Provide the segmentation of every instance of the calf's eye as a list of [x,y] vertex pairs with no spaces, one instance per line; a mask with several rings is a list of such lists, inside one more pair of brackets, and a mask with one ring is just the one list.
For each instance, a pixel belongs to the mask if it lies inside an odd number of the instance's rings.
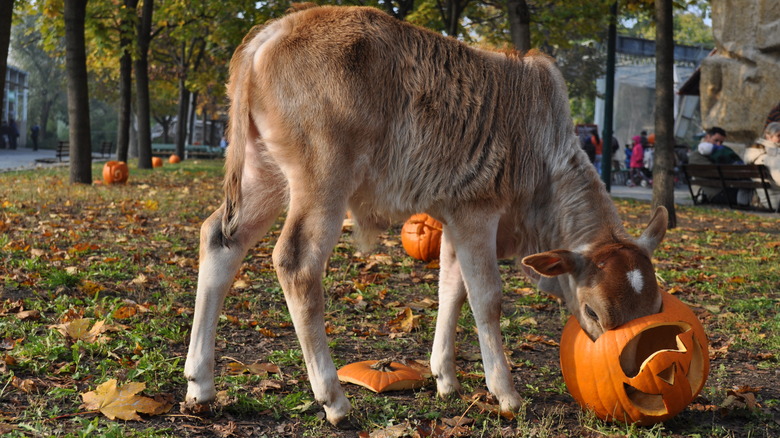
[[598,322],[598,316],[594,310],[588,305],[585,305],[585,312],[587,316],[597,322]]

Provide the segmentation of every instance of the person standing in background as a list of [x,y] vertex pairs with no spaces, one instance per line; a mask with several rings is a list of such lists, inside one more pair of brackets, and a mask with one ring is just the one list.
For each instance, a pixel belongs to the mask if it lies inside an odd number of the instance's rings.
[[9,122],[7,130],[8,141],[10,149],[16,149],[19,135],[20,135],[14,118],[9,118]]
[[40,131],[40,127],[36,124],[31,127],[31,137],[33,145],[33,151],[37,151],[38,149],[38,142]]
[[597,129],[593,129],[591,132],[591,141],[594,147],[595,153],[594,160],[593,162],[596,169],[600,176],[601,174],[602,159],[603,149],[603,143],[598,134]]

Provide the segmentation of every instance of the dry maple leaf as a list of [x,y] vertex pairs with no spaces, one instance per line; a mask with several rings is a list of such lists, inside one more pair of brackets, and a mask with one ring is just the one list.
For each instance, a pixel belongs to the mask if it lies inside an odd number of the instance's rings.
[[49,326],[49,327],[57,330],[65,336],[74,340],[81,340],[89,343],[93,343],[103,339],[99,336],[109,328],[105,325],[105,321],[97,321],[90,330],[91,318],[80,318],[65,323]]
[[98,386],[96,390],[81,394],[84,404],[84,408],[92,410],[98,410],[111,420],[118,418],[124,420],[142,420],[137,413],[158,414],[163,404],[151,398],[137,395],[137,394],[145,389],[145,382],[131,382],[118,388],[116,379],[111,379]]
[[393,332],[397,332],[410,333],[414,329],[420,327],[420,315],[414,315],[410,307],[405,307],[397,314],[395,318],[389,321],[388,324]]

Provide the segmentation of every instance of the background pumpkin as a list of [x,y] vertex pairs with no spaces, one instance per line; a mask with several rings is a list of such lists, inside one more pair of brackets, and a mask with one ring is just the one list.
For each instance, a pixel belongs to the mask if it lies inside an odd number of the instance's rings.
[[153,168],[161,167],[163,166],[163,162],[162,158],[158,157],[152,157],[152,164]]
[[169,163],[175,164],[180,162],[181,160],[179,156],[175,154],[171,154],[169,158]]
[[571,317],[564,328],[560,346],[561,366],[564,380],[572,396],[584,407],[591,410],[601,419],[648,425],[668,420],[683,410],[696,396],[704,386],[709,370],[708,342],[703,327],[689,307],[670,294],[662,291],[662,312],[636,319],[603,334],[594,342],[581,328],[576,318]]
[[109,161],[104,165],[103,172],[103,182],[106,184],[125,184],[129,176],[129,170],[127,164],[121,161]]
[[406,251],[410,256],[420,260],[428,262],[439,258],[442,232],[442,223],[424,213],[420,214],[416,214],[406,221],[401,231],[401,238],[403,246]]

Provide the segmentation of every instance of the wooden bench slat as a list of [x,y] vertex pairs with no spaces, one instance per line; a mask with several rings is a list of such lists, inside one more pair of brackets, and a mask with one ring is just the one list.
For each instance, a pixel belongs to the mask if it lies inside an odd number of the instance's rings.
[[762,165],[729,165],[707,164],[689,164],[682,167],[694,204],[698,205],[701,201],[701,193],[694,193],[693,186],[722,189],[720,193],[724,193],[730,208],[737,208],[741,206],[735,206],[727,193],[727,189],[747,189],[763,191],[767,198],[769,211],[780,211],[780,206],[773,208],[769,199],[768,190],[780,188],[774,184],[766,167]]

